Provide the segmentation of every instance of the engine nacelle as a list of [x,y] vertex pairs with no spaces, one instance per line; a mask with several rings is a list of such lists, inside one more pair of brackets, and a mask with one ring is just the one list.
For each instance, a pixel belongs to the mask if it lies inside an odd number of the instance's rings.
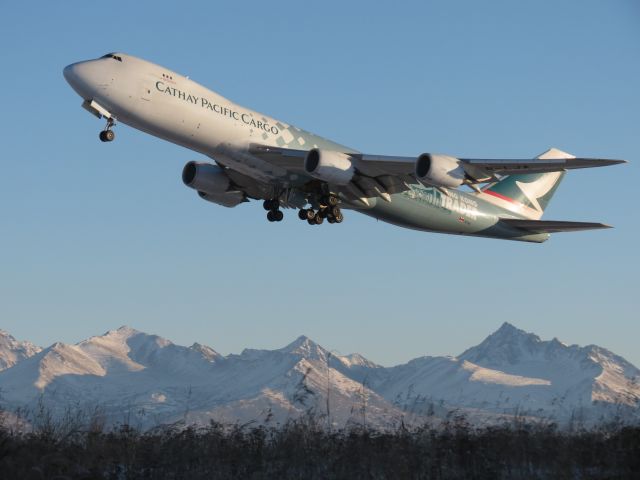
[[229,208],[234,207],[241,203],[246,201],[246,198],[243,192],[239,191],[232,191],[216,194],[209,194],[198,190],[198,195],[203,199]]
[[225,192],[229,189],[231,182],[229,178],[222,168],[208,163],[196,162],[192,161],[187,163],[183,169],[182,175],[182,179],[185,185],[196,190],[209,194],[220,194]]
[[212,164],[192,161],[187,163],[183,169],[182,175],[182,179],[185,185],[198,191],[198,195],[205,200],[228,207],[234,207],[246,200],[244,192],[235,190],[229,191],[231,185],[231,181],[224,169]]
[[314,148],[308,152],[305,158],[304,165],[305,170],[310,176],[329,183],[337,185],[345,185],[349,183],[353,177],[355,169],[349,156],[341,152]]
[[415,171],[416,177],[421,181],[430,185],[441,187],[456,188],[463,184],[465,177],[465,171],[460,160],[452,156],[425,153],[419,156],[416,162]]

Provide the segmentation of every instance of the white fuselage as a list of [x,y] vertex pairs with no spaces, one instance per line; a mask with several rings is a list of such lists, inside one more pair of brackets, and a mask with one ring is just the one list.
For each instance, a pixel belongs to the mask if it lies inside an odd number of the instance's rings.
[[316,147],[353,152],[352,150],[268,116],[238,105],[188,78],[170,70],[144,60],[119,54],[121,61],[108,57],[73,64],[64,69],[65,77],[80,96],[87,100],[93,100],[106,110],[118,121],[150,134],[204,154],[232,169],[259,181],[277,183],[286,186],[296,183],[297,176],[248,153],[250,144],[255,144],[307,150]]

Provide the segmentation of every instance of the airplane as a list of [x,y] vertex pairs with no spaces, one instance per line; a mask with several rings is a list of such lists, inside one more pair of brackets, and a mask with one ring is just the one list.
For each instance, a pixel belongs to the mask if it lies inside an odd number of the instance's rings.
[[367,154],[336,143],[294,126],[236,104],[190,79],[164,67],[124,53],[109,53],[99,58],[70,64],[63,69],[64,78],[83,100],[82,107],[97,117],[106,119],[106,125],[99,135],[101,142],[112,142],[115,137],[114,126],[118,122],[202,154],[214,162],[189,161],[182,171],[182,181],[203,199],[227,207],[234,207],[251,199],[262,200],[269,222],[282,222],[284,208],[298,209],[298,217],[311,225],[342,223],[344,209],[355,211],[394,225],[422,231],[541,243],[547,240],[551,233],[607,228],[611,227],[601,223],[540,220],[545,209],[567,170],[627,163],[623,160],[580,158],[552,148],[533,159],[470,159],[435,153],[424,153],[414,156],[395,156]]

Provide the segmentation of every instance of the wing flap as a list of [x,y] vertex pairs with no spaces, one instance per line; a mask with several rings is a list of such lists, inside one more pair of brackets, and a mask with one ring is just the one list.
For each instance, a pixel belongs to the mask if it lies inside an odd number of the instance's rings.
[[550,233],[567,232],[600,229],[613,228],[606,224],[591,222],[558,221],[548,220],[535,220],[509,219],[503,218],[499,222],[531,233]]

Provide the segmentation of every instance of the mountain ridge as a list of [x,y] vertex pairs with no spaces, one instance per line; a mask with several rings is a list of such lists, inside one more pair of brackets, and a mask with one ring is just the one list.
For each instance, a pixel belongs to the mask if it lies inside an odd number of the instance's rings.
[[84,340],[73,345],[57,342],[44,349],[14,339],[6,332],[0,333],[0,365],[14,362],[0,373],[3,406],[16,408],[42,401],[55,410],[62,410],[70,402],[85,405],[103,405],[111,419],[121,418],[129,408],[141,413],[141,423],[183,421],[204,422],[208,420],[278,422],[311,412],[333,425],[366,421],[381,428],[412,422],[419,423],[436,417],[442,419],[452,411],[465,412],[475,419],[486,421],[525,412],[531,417],[565,421],[579,411],[588,422],[614,415],[636,421],[640,416],[640,370],[620,356],[602,347],[567,345],[554,338],[548,341],[506,322],[476,346],[470,347],[457,356],[423,356],[392,367],[383,367],[358,354],[338,355],[303,335],[278,350],[245,349],[239,354],[221,355],[212,348],[196,342],[189,347],[177,345],[165,338],[124,326]]

